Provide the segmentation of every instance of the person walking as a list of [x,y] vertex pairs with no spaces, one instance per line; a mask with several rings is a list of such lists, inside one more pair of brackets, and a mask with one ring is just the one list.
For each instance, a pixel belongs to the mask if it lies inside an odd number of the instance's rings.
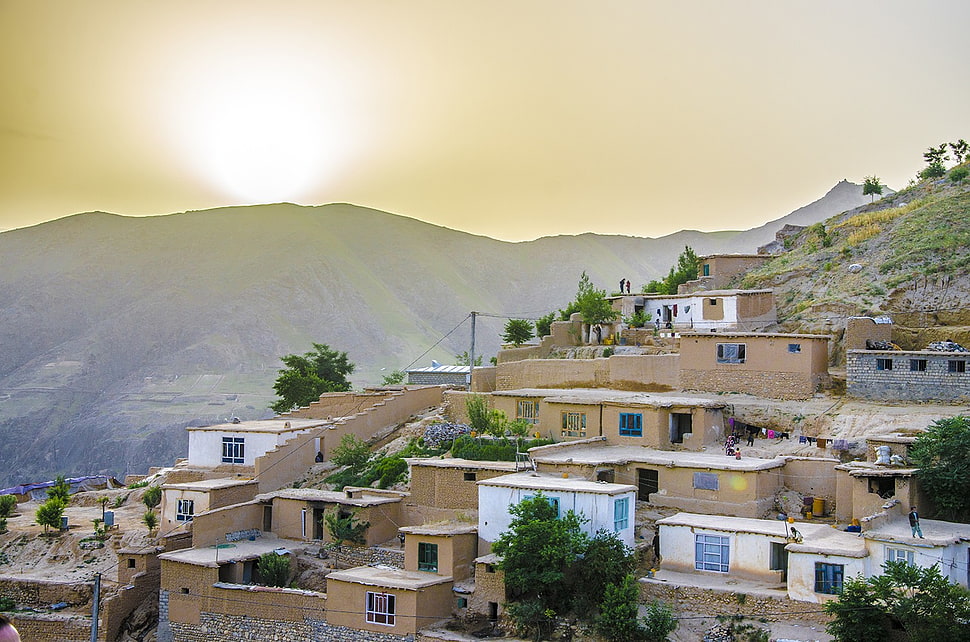
[[908,516],[909,522],[912,532],[912,537],[924,538],[919,521],[919,517],[916,506],[912,506]]

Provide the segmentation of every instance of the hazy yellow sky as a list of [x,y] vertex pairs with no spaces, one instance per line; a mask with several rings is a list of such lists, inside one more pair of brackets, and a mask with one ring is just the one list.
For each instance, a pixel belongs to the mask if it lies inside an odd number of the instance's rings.
[[778,217],[821,196],[838,181],[876,174],[890,187],[902,188],[921,167],[925,147],[970,136],[970,1],[655,1],[281,0],[274,1],[0,0],[0,231],[92,209],[132,215],[158,214],[236,204],[282,201],[310,204],[352,202],[507,241],[589,231],[654,237],[681,229],[746,229]]

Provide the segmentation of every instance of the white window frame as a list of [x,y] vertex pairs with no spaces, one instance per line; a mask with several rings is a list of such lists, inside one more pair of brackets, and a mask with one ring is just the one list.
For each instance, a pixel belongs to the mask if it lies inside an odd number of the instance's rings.
[[228,463],[241,464],[245,463],[245,437],[222,436],[222,463]]
[[194,500],[190,499],[177,499],[176,521],[187,522],[194,520]]
[[587,428],[587,413],[579,411],[562,411],[561,418],[562,429],[561,433],[563,437],[585,437]]
[[730,565],[730,537],[712,534],[696,533],[695,538],[695,570],[710,571],[728,573]]
[[629,498],[625,497],[623,498],[618,498],[614,500],[614,522],[613,527],[615,532],[621,532],[629,527]]
[[516,406],[516,419],[530,424],[534,424],[538,423],[539,411],[539,400],[526,400],[518,400]]
[[366,591],[365,602],[366,622],[386,626],[395,626],[396,614],[396,598],[395,594]]
[[720,364],[742,364],[746,362],[746,343],[716,343],[716,362]]

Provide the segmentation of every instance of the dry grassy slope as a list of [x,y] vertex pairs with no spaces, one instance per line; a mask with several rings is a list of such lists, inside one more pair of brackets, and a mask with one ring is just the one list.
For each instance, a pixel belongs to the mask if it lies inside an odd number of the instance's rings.
[[[741,287],[774,287],[781,328],[787,331],[834,333],[840,338],[848,316],[890,315],[896,325],[893,338],[905,349],[921,349],[930,341],[951,338],[970,347],[970,203],[970,179],[957,183],[945,179],[923,182],[888,197],[813,225],[792,239],[790,250],[742,278]],[[833,362],[844,362],[844,355],[837,349]]]

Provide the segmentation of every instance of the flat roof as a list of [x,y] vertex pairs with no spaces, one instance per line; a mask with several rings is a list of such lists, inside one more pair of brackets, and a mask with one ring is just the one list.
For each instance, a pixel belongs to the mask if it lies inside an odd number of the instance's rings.
[[773,255],[758,253],[719,253],[713,254],[699,256],[698,258],[702,260],[721,257],[734,258],[760,258],[769,259],[774,258]]
[[429,366],[425,367],[411,368],[406,371],[408,373],[441,373],[464,374],[468,374],[470,371],[470,367],[466,365],[439,365],[435,366]]
[[850,462],[833,467],[837,470],[847,471],[851,477],[910,477],[915,475],[918,469],[911,467],[898,467],[881,465],[877,465],[872,462]]
[[549,389],[523,388],[525,389],[497,391],[490,393],[494,396],[517,397],[540,397],[551,403],[602,403],[612,405],[634,405],[648,407],[665,408],[679,406],[714,408],[722,408],[727,406],[726,402],[701,395],[695,396],[679,393],[669,394],[589,388]]
[[469,534],[473,534],[477,533],[477,525],[454,522],[446,522],[448,523],[429,524],[425,524],[417,526],[410,526],[400,527],[398,530],[404,533],[416,535],[441,536]]
[[304,430],[330,424],[338,418],[328,419],[309,419],[287,418],[280,417],[266,420],[243,421],[238,423],[225,423],[206,426],[190,426],[185,429],[189,431],[214,431],[231,433],[236,432],[279,433]]
[[284,548],[293,553],[300,552],[309,548],[309,543],[278,538],[274,535],[268,534],[253,540],[242,540],[231,543],[224,543],[214,546],[182,549],[168,553],[159,554],[159,559],[212,568],[216,568],[222,563],[251,560],[280,548]]
[[554,448],[544,446],[529,450],[531,459],[538,463],[556,464],[569,463],[593,466],[598,465],[623,465],[633,462],[665,466],[746,472],[769,470],[786,466],[786,460],[782,457],[767,459],[743,456],[739,459],[719,453],[712,453],[660,450],[639,446],[592,445],[588,443],[573,447],[565,444]]
[[970,352],[958,351],[914,350],[916,351],[898,350],[878,350],[856,349],[847,350],[847,354],[875,354],[905,357],[908,356],[937,356],[949,358],[959,358],[970,359]]
[[616,295],[605,297],[609,300],[630,298],[634,297],[652,300],[687,299],[694,298],[705,298],[721,296],[730,296],[763,295],[768,294],[773,296],[773,289],[767,289],[745,290],[741,289],[724,289],[720,290],[700,290],[684,294],[672,294],[668,295],[648,293]]
[[162,489],[183,490],[207,491],[238,486],[258,484],[258,480],[250,479],[226,478],[220,478],[216,479],[200,480],[199,481],[175,483],[167,483],[162,485]]
[[756,332],[694,332],[684,331],[680,333],[682,338],[719,338],[748,337],[771,338],[783,339],[830,340],[829,335],[776,333]]
[[369,492],[365,490],[354,489],[355,496],[348,496],[347,491],[338,491],[307,488],[285,488],[279,490],[261,494],[256,496],[257,500],[264,501],[276,498],[301,501],[322,502],[362,507],[400,502],[406,494]]
[[539,473],[530,471],[501,476],[477,482],[478,485],[487,486],[569,492],[580,492],[610,495],[615,495],[638,490],[636,486],[588,480],[581,478]]
[[419,466],[440,468],[459,469],[493,470],[514,472],[516,469],[516,462],[500,461],[470,460],[461,458],[435,458],[405,458],[405,461],[412,466]]
[[802,537],[802,543],[791,542],[786,548],[794,552],[835,554],[851,557],[864,557],[868,554],[864,541],[855,533],[849,533],[835,529],[829,525],[809,522],[795,522],[790,525],[785,521],[697,514],[683,512],[657,521],[657,525],[680,526],[730,532],[739,532],[789,538],[789,526],[794,526]]
[[911,528],[906,517],[889,522],[862,533],[865,538],[880,541],[900,543],[918,547],[923,546],[945,546],[965,541],[970,541],[970,524],[965,524],[920,518],[919,522],[924,538],[913,538]]
[[452,576],[441,576],[429,572],[409,571],[381,565],[356,567],[346,570],[336,571],[327,575],[327,581],[341,581],[360,584],[409,590],[415,590],[440,584],[452,582]]

